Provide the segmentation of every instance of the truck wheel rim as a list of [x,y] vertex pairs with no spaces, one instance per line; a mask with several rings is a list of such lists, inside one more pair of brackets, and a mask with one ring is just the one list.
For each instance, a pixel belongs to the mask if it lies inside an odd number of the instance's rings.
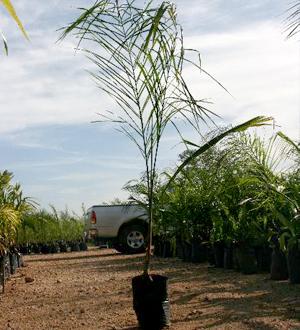
[[127,244],[132,248],[136,249],[141,248],[144,244],[144,238],[143,234],[139,231],[133,231],[129,233],[127,237]]

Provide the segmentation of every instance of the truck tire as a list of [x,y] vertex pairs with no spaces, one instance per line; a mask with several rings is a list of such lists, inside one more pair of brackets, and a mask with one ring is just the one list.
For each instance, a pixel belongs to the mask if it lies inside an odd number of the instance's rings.
[[130,225],[129,225],[120,230],[119,237],[119,245],[121,248],[117,250],[130,254],[145,252],[146,231],[145,227],[141,225],[136,224]]

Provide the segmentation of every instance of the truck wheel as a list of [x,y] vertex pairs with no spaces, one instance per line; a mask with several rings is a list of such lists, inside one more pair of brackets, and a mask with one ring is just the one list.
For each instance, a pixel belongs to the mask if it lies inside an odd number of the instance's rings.
[[146,231],[144,227],[140,225],[130,225],[125,227],[121,230],[121,231],[119,235],[119,241],[123,251],[122,252],[133,254],[134,253],[140,253],[145,251],[145,243]]

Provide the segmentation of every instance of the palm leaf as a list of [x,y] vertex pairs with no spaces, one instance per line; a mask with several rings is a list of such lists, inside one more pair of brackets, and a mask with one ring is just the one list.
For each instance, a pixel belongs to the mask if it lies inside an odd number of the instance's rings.
[[27,34],[13,6],[10,0],[0,0],[0,3],[2,3],[6,9],[7,11],[10,15],[15,21],[19,27],[19,28],[27,40],[28,39],[29,39]]
[[[182,170],[189,164],[195,160],[195,159],[227,136],[234,133],[244,131],[251,127],[257,127],[266,125],[270,125],[269,122],[274,118],[270,117],[259,116],[252,119],[234,127],[225,131],[212,139],[211,140],[200,147],[195,151],[188,157],[184,160],[180,166],[178,166],[175,172],[169,181],[165,189],[166,189]],[[191,144],[194,145],[195,147],[195,144]]]

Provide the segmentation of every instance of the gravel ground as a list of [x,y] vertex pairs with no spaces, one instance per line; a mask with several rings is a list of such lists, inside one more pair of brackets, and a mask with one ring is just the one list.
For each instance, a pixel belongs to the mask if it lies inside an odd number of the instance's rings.
[[[25,257],[26,267],[20,269],[7,283],[5,293],[0,296],[0,329],[38,330],[61,329],[105,330],[114,329],[132,330],[137,329],[137,322],[132,307],[131,278],[140,273],[142,265],[142,255],[122,255],[111,249],[100,250],[93,248],[86,252],[79,252],[48,255],[33,255]],[[232,271],[212,268],[205,264],[189,264],[176,259],[167,259],[153,258],[153,272],[169,276],[169,291],[171,306],[172,329],[300,329],[300,285],[289,285],[287,281],[275,282],[268,280],[268,274],[250,275],[242,275]]]

